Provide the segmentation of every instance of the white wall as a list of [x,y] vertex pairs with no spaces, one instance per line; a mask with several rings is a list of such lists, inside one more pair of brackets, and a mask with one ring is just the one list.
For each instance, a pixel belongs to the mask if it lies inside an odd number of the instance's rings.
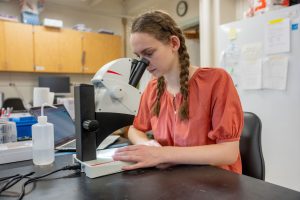
[[123,32],[122,26],[121,17],[113,16],[107,16],[98,14],[94,11],[92,12],[80,10],[81,9],[63,7],[56,4],[49,4],[41,14],[41,18],[47,18],[62,19],[64,22],[64,27],[69,28],[76,24],[82,23],[89,27],[93,29],[93,31],[97,31],[100,28],[109,29],[115,32],[115,34],[120,35],[122,36]]
[[190,58],[190,61],[191,65],[200,66],[200,43],[199,39],[186,39],[186,46],[187,46]]
[[177,16],[176,11],[176,6],[179,1],[169,0],[162,1],[160,0],[154,0],[150,1],[142,2],[139,0],[130,0],[126,6],[127,10],[127,14],[134,16],[138,15],[150,10],[155,10],[159,9],[160,10],[164,10],[170,14],[180,26],[192,20],[198,20],[197,18],[199,15],[199,1],[197,0],[185,0],[188,4],[188,10],[185,16],[181,17]]
[[237,11],[236,6],[237,2],[239,2],[242,0],[220,0],[220,24],[228,23],[236,20],[236,13]]
[[[70,28],[74,25],[79,23],[83,23],[95,31],[102,28],[113,30],[117,34],[123,36],[123,30],[122,26],[121,17],[116,14],[112,14],[111,7],[113,7],[116,13],[122,13],[123,8],[122,5],[106,5],[109,7],[108,11],[103,14],[95,10],[87,11],[89,10],[75,7],[68,7],[54,3],[50,0],[46,2],[46,6],[40,17],[42,19],[46,17],[51,18],[63,20],[65,28]],[[40,74],[32,73],[20,73],[0,72],[0,91],[5,93],[5,98],[10,97],[19,97],[24,98],[25,103],[32,101],[32,95],[33,87],[38,85],[37,79]],[[3,13],[11,15],[19,16],[19,9],[17,1],[12,1],[8,3],[6,2],[0,2],[0,13]],[[70,77],[72,84],[79,83],[89,83],[93,75],[84,75],[66,74]],[[16,86],[8,86],[11,82]]]

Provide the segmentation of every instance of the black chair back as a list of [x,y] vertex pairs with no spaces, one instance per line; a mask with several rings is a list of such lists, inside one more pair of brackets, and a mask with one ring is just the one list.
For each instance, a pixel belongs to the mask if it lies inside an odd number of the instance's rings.
[[242,163],[242,174],[263,180],[265,179],[265,168],[264,161],[261,144],[261,135],[262,125],[261,121],[257,115],[253,113],[249,112],[244,112],[244,126],[242,134],[240,140],[240,151]]
[[19,98],[8,98],[4,100],[3,103],[2,107],[5,108],[9,107],[13,107],[13,110],[18,111],[22,111],[26,110],[25,105],[24,107],[23,101]]

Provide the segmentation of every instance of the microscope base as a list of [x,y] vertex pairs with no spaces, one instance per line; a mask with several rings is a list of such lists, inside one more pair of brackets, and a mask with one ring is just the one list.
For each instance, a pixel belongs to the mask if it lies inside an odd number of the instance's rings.
[[95,160],[88,161],[82,162],[81,160],[77,159],[76,155],[73,155],[73,161],[81,164],[81,171],[85,173],[87,177],[92,178],[100,177],[103,176],[120,172],[124,171],[122,169],[123,166],[127,166],[133,164],[133,163],[119,161],[115,161],[111,158],[113,154],[116,149],[105,149],[107,150],[102,150],[97,152],[97,159]]

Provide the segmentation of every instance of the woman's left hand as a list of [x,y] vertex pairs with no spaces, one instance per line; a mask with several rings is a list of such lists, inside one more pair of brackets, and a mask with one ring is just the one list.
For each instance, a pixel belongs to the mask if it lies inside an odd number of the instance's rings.
[[156,166],[162,163],[162,147],[157,147],[142,145],[133,145],[125,147],[124,147],[117,150],[112,158],[116,161],[133,162],[134,164],[129,166],[125,166],[121,169],[126,170],[131,170],[141,168],[151,167]]

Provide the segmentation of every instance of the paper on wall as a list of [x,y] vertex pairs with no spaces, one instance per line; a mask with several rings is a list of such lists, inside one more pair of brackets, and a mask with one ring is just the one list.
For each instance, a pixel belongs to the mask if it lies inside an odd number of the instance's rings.
[[250,44],[247,44],[242,46],[241,55],[241,64],[242,68],[241,73],[242,81],[241,81],[243,90],[244,89],[261,89],[262,87],[262,62],[261,58],[262,54],[262,44],[260,43],[254,43]]
[[261,58],[262,54],[262,43],[253,43],[251,44],[247,44],[242,46],[242,58],[243,60],[254,61]]
[[241,84],[242,89],[248,90],[257,89],[261,89],[262,87],[262,60],[260,59],[256,59],[254,60],[243,60],[241,63],[242,69],[242,73],[241,75],[242,79]]
[[229,33],[228,31],[228,36],[229,40],[235,40],[237,37],[237,29],[235,28],[230,28]]
[[272,54],[285,52],[289,52],[290,50],[290,19],[286,18],[282,18],[278,19],[270,20],[266,26],[265,37],[264,42],[265,40],[265,48],[266,54]]
[[220,66],[222,66],[231,76],[235,85],[237,86],[239,81],[238,80],[239,67],[240,55],[240,49],[232,40],[225,50],[221,53],[220,62]]
[[271,56],[267,58],[264,60],[263,69],[263,88],[272,89],[285,90],[286,88],[287,79],[288,61],[288,56],[286,55],[277,55],[275,56]]

